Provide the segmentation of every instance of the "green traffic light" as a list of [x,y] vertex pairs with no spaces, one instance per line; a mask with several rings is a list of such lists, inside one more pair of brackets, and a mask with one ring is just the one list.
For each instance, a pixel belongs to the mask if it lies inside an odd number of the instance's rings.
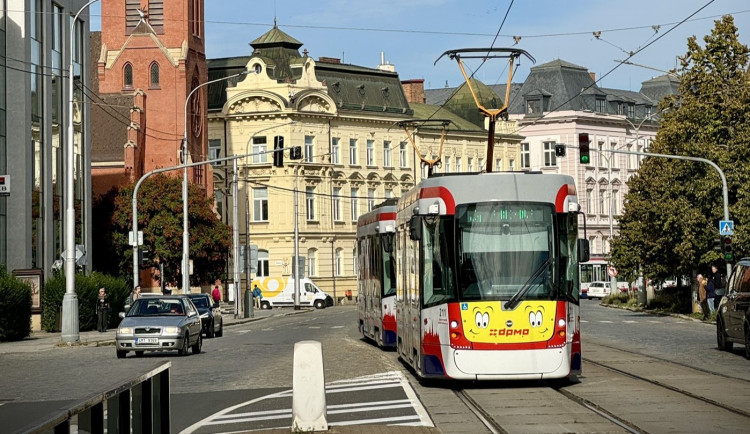
[[583,164],[588,164],[589,162],[589,156],[587,155],[582,155],[580,158],[580,162]]
[[726,254],[725,256],[725,260],[728,261],[732,261],[733,259],[733,254]]

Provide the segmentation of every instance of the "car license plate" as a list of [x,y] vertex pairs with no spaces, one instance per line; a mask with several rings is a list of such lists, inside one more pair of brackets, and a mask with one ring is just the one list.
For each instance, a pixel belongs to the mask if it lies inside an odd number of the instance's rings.
[[158,338],[136,338],[136,344],[153,344],[158,343]]

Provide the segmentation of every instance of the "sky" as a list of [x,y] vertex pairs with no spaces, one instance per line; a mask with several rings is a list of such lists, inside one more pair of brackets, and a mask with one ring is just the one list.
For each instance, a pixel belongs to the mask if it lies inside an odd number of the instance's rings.
[[[376,68],[383,52],[387,63],[393,64],[401,80],[424,79],[426,88],[454,87],[464,82],[456,62],[445,57],[434,63],[444,51],[463,48],[521,48],[533,56],[537,65],[560,59],[585,67],[599,78],[598,86],[638,91],[643,82],[678,66],[677,57],[686,54],[688,36],[697,36],[700,41],[710,32],[721,15],[733,14],[742,44],[750,45],[750,3],[746,0],[631,0],[625,1],[556,0],[205,0],[206,55],[209,59],[251,55],[249,43],[272,28],[275,19],[280,29],[304,44],[300,50],[307,49],[311,58],[334,57],[345,63]],[[502,59],[489,60],[480,66],[481,60],[466,59],[467,70],[486,84],[506,83],[507,79],[507,61]],[[522,83],[534,63],[523,57],[512,81]],[[99,30],[100,9],[96,3],[91,8],[91,30]],[[638,65],[617,64],[617,60],[625,60],[631,52],[635,53],[628,61]]]

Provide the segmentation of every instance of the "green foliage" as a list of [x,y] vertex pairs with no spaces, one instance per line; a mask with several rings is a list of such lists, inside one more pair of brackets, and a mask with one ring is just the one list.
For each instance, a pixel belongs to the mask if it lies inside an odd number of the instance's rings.
[[[119,320],[118,313],[124,310],[123,307],[130,292],[130,284],[124,279],[115,277],[96,272],[89,275],[85,275],[81,273],[76,274],[76,294],[78,299],[79,321],[79,331],[95,330],[97,320],[95,307],[99,288],[104,287],[109,297],[110,309],[108,316],[108,325],[115,325]],[[65,293],[65,276],[60,274],[46,281],[44,288],[42,303],[43,307],[42,320],[42,329],[46,331],[58,331],[58,322],[61,312],[63,297]]]
[[[183,216],[182,209],[182,178],[157,174],[144,181],[138,191],[138,226],[144,235],[144,248],[148,251],[152,266],[164,265],[164,282],[181,281]],[[213,198],[205,198],[205,192],[198,186],[190,184],[188,197],[190,250],[194,273],[191,277],[191,285],[199,284],[226,277],[226,266],[231,244],[231,229],[219,219],[213,208]],[[109,264],[96,269],[117,270],[132,282],[133,251],[128,242],[128,234],[132,229],[132,204],[134,183],[112,191],[99,202],[102,219],[110,227],[106,242],[113,248],[106,250]]]
[[31,329],[31,309],[32,303],[31,286],[27,283],[20,280],[10,274],[7,270],[4,265],[0,265],[0,341],[9,341],[20,340],[30,335]]
[[602,301],[602,304],[606,304],[618,306],[637,306],[637,298],[632,295],[628,293],[619,292],[605,297]]
[[679,287],[657,291],[654,296],[649,302],[647,307],[650,309],[673,313],[690,314],[692,311],[692,289],[689,287]]
[[[750,178],[750,101],[749,48],[738,41],[738,31],[730,15],[715,21],[715,28],[704,39],[705,47],[700,46],[694,36],[688,39],[688,52],[681,58],[682,70],[678,94],[666,97],[660,104],[663,115],[659,132],[650,149],[654,153],[700,157],[715,162],[725,173],[728,184],[730,216],[735,222],[734,248],[737,257],[750,250],[750,232],[744,229],[750,220],[750,192],[746,187]],[[621,272],[631,275],[641,267],[645,275],[656,281],[664,280],[673,275],[693,275],[696,270],[706,270],[711,263],[721,263],[721,254],[712,249],[712,240],[718,236],[718,222],[723,219],[722,185],[717,171],[705,163],[651,157],[644,159],[639,173],[630,180],[623,214],[619,219],[620,233],[612,242],[612,261]]]

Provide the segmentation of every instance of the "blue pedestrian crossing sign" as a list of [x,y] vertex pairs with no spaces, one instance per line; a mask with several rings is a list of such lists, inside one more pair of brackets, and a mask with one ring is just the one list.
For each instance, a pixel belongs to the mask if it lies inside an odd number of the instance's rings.
[[734,235],[734,222],[730,220],[726,221],[720,221],[719,227],[720,235],[723,236],[727,236]]

